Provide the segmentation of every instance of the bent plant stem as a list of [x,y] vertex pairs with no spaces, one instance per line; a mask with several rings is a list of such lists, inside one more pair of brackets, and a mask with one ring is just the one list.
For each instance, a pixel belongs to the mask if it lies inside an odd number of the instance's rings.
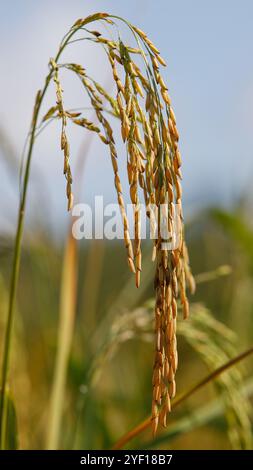
[[[44,88],[37,93],[34,108],[31,126],[31,130],[29,136],[29,144],[21,194],[21,198],[19,208],[17,226],[14,249],[14,255],[12,269],[10,290],[9,305],[6,329],[5,331],[4,346],[2,368],[1,391],[0,410],[0,448],[4,450],[5,444],[5,439],[7,420],[7,398],[6,394],[9,369],[11,344],[12,338],[14,314],[15,303],[20,266],[21,245],[22,241],[25,210],[26,206],[27,192],[30,173],[30,169],[36,135],[37,122],[42,102],[51,80],[53,73],[51,69],[45,80]],[[55,59],[55,63],[57,63],[63,51],[67,45],[71,37],[77,32],[79,28],[75,28],[68,33],[65,40],[61,45]]]
[[21,244],[22,240],[26,200],[32,154],[35,140],[35,133],[38,115],[42,100],[48,86],[51,76],[46,82],[44,89],[42,93],[38,92],[36,98],[32,123],[32,127],[25,171],[23,187],[19,209],[16,235],[15,240],[13,265],[12,269],[10,293],[9,306],[8,312],[4,346],[2,372],[2,391],[0,413],[0,425],[1,449],[3,449],[5,440],[7,406],[6,399],[6,391],[8,376],[10,358],[10,354],[13,326],[15,301],[20,267]]
[[[225,372],[231,367],[252,354],[253,354],[253,346],[247,350],[232,359],[218,368],[213,371],[201,380],[195,385],[187,391],[181,395],[173,401],[173,409],[187,399],[197,391],[207,384],[216,379],[220,375]],[[153,418],[149,417],[142,422],[123,436],[116,442],[112,448],[112,450],[116,450],[120,449],[126,445],[130,441],[137,436],[150,427],[152,423],[152,419]]]

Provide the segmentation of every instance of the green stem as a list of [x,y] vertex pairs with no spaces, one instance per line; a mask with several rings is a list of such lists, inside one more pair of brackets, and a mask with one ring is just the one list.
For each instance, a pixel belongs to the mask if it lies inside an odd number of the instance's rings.
[[[5,445],[5,441],[7,414],[7,398],[6,393],[9,370],[11,343],[12,339],[15,301],[16,297],[20,266],[21,245],[23,233],[24,219],[30,170],[31,162],[36,134],[36,130],[39,113],[43,99],[45,95],[52,77],[54,71],[50,70],[49,74],[47,75],[43,89],[37,93],[34,109],[29,140],[29,144],[26,163],[20,202],[18,216],[16,235],[15,239],[14,254],[12,269],[10,290],[9,305],[5,334],[4,345],[2,369],[1,395],[0,406],[0,448],[4,449]],[[74,28],[68,33],[65,40],[61,45],[55,59],[55,63],[57,63],[61,54],[72,36],[76,33],[79,28]]]
[[2,393],[1,397],[0,418],[1,449],[4,449],[6,422],[7,403],[6,390],[9,368],[11,343],[13,327],[14,314],[14,310],[17,287],[20,265],[21,244],[22,240],[27,191],[30,171],[30,166],[33,150],[35,138],[35,132],[38,115],[43,97],[49,84],[50,79],[48,79],[42,93],[38,92],[36,99],[33,117],[32,130],[30,138],[29,147],[24,178],[24,181],[18,215],[17,228],[15,240],[13,265],[12,270],[10,292],[9,305],[5,335],[2,370],[2,385],[1,389]]

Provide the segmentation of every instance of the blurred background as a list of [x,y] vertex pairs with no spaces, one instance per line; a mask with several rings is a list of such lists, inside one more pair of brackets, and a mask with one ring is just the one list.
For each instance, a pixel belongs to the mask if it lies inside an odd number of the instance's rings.
[[[96,11],[106,11],[124,17],[145,31],[161,51],[168,65],[164,75],[177,117],[183,161],[183,180],[186,233],[192,269],[197,281],[197,293],[191,298],[192,314],[188,324],[179,324],[179,349],[178,394],[185,392],[203,376],[253,343],[253,249],[252,202],[253,98],[252,25],[253,5],[250,0],[234,1],[166,0],[129,2],[65,0],[13,1],[0,4],[1,41],[0,108],[0,171],[1,177],[0,222],[0,328],[1,349],[7,310],[9,283],[19,195],[19,174],[23,149],[30,122],[36,92],[43,84],[49,58],[55,55],[61,38],[75,21]],[[123,243],[91,240],[74,243],[69,234],[71,219],[66,210],[65,180],[62,174],[62,156],[59,146],[60,122],[53,122],[36,141],[28,199],[17,307],[10,388],[12,423],[10,446],[31,449],[47,448],[57,438],[58,448],[107,448],[125,432],[145,418],[150,413],[153,345],[152,324],[153,275],[149,243],[144,244],[144,262],[141,288],[137,291],[127,269]],[[128,445],[133,448],[208,449],[252,448],[252,423],[251,398],[253,394],[252,361],[248,358],[242,367],[225,374],[221,380],[203,389],[172,413],[168,428],[153,442],[149,430]],[[95,195],[103,194],[105,202],[116,202],[109,156],[97,140],[81,130],[69,129],[72,166],[75,170],[74,193],[78,193],[78,201],[93,204]],[[65,51],[64,60],[80,63],[110,91],[111,84],[102,51],[86,43],[77,44]],[[65,106],[69,109],[86,106],[79,84],[66,73],[63,77]],[[51,86],[46,99],[44,112],[55,103],[55,91]],[[55,407],[56,399],[62,406],[59,432]],[[126,155],[122,152],[120,159],[123,170]],[[127,184],[123,174],[123,186]]]

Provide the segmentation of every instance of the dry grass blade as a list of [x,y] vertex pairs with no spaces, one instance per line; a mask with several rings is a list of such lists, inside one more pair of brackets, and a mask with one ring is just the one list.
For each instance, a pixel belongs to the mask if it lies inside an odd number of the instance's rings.
[[[225,364],[215,370],[210,374],[205,377],[189,390],[183,394],[178,398],[174,400],[173,405],[173,409],[177,406],[183,402],[200,389],[204,386],[211,382],[222,374],[230,368],[252,354],[253,354],[253,347],[252,347],[229,361]],[[134,438],[140,434],[145,430],[151,426],[152,421],[152,417],[149,417],[133,429],[126,434],[119,440],[118,440],[111,449],[116,450],[120,449],[123,447]]]
[[76,242],[70,231],[68,238],[65,251],[63,264],[62,275],[60,299],[60,320],[58,336],[58,347],[55,368],[55,374],[53,382],[50,409],[47,440],[47,449],[58,449],[61,424],[62,413],[64,401],[64,395],[67,369],[71,345],[73,334],[76,304],[77,272],[77,261]]
[[[224,409],[225,405],[222,397],[218,397],[207,404],[187,412],[185,416],[176,420],[171,421],[165,434],[160,434],[156,440],[152,440],[143,445],[143,449],[155,448],[168,441],[171,443],[171,440],[178,436],[182,436],[182,434],[191,432],[202,426],[205,426],[217,420],[219,423],[224,415]],[[251,379],[248,379],[239,389],[241,395],[248,400],[252,398],[253,392],[253,383]]]

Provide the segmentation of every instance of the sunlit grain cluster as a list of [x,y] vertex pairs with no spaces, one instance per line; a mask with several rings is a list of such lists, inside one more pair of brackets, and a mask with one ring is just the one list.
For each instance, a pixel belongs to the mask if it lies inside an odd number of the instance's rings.
[[[168,90],[160,71],[160,66],[167,66],[159,51],[143,31],[122,20],[130,28],[136,47],[128,46],[118,34],[117,40],[107,39],[100,31],[86,29],[89,23],[99,20],[110,25],[113,34],[116,18],[103,12],[77,21],[70,31],[71,38],[75,32],[84,32],[89,34],[89,39],[103,47],[110,67],[115,87],[115,96],[110,96],[99,83],[90,77],[85,67],[79,64],[57,64],[51,60],[51,65],[56,86],[57,103],[48,117],[54,115],[62,120],[61,147],[64,153],[64,172],[67,182],[68,209],[72,207],[73,198],[71,188],[72,179],[69,160],[69,146],[65,129],[68,120],[77,125],[96,133],[109,150],[114,174],[114,182],[124,227],[124,238],[129,267],[135,276],[136,286],[140,286],[142,262],[140,201],[145,200],[147,218],[155,206],[159,213],[161,206],[167,205],[167,214],[168,232],[173,241],[176,221],[178,244],[174,247],[168,249],[164,243],[171,241],[163,238],[160,225],[160,214],[158,218],[158,229],[153,249],[153,259],[156,263],[154,287],[156,295],[155,314],[155,355],[153,373],[153,392],[152,413],[153,431],[156,432],[160,420],[165,427],[167,415],[171,408],[171,399],[175,396],[176,390],[175,376],[178,365],[176,331],[178,300],[180,300],[184,318],[189,316],[189,307],[186,291],[187,284],[194,292],[194,281],[190,271],[187,249],[184,239],[182,204],[181,171],[181,157],[178,145],[179,137],[176,120]],[[74,113],[64,110],[59,72],[63,68],[69,69],[79,77],[96,115],[96,122],[92,122],[81,113]],[[129,186],[129,191],[134,213],[134,241],[130,238],[128,222],[117,161],[118,157],[112,127],[108,117],[119,118],[121,125],[121,135],[126,148],[127,158],[126,164]],[[104,106],[110,106],[110,113]]]

